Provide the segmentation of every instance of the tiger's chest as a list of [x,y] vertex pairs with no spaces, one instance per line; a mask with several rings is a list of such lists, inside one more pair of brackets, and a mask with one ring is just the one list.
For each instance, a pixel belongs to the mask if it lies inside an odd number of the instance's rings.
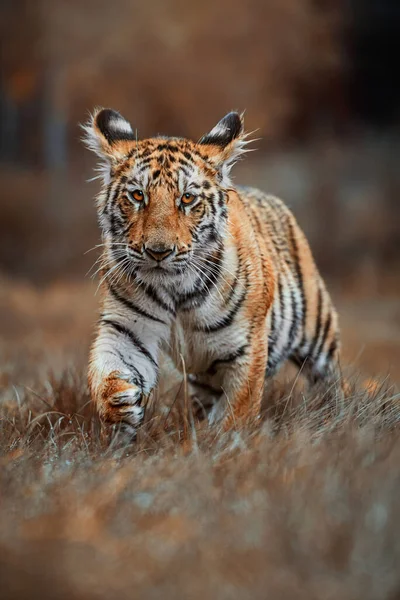
[[212,362],[217,359],[222,359],[232,353],[234,349],[241,347],[246,343],[247,337],[246,328],[236,324],[218,331],[205,332],[197,330],[197,321],[186,315],[184,316],[178,316],[171,328],[171,336],[169,345],[167,350],[177,367],[182,368],[182,361],[184,361],[185,369],[188,373],[205,373]]

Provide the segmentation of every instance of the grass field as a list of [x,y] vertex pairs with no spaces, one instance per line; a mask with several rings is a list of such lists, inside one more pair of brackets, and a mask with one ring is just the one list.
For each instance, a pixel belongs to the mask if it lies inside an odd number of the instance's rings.
[[268,387],[260,427],[228,434],[193,423],[184,384],[168,373],[150,408],[136,444],[126,448],[116,442],[110,447],[104,446],[96,416],[92,414],[85,378],[86,358],[98,300],[94,285],[58,284],[38,290],[29,285],[0,281],[0,359],[0,596],[4,598],[107,599],[121,598],[312,599],[395,599],[400,597],[400,444],[399,433],[400,411],[400,308],[395,297],[361,301],[356,297],[338,299],[344,339],[343,367],[350,388],[345,406],[338,402],[334,389],[306,389],[290,371]]

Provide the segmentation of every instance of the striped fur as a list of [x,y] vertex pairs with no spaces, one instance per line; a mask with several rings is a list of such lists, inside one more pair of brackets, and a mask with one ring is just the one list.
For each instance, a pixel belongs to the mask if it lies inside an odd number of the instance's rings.
[[324,284],[316,268],[308,244],[293,215],[282,201],[257,190],[233,187],[229,177],[230,168],[245,150],[246,140],[241,116],[232,112],[197,143],[185,139],[158,137],[138,142],[130,124],[114,110],[97,111],[86,128],[86,143],[102,158],[101,173],[103,184],[97,203],[104,247],[102,258],[102,287],[104,291],[100,319],[90,358],[89,379],[92,396],[105,422],[122,425],[132,434],[142,420],[145,400],[157,384],[160,350],[167,350],[179,366],[182,356],[197,396],[204,392],[216,400],[209,416],[210,420],[223,419],[227,428],[245,419],[258,416],[265,378],[274,375],[286,360],[293,360],[313,381],[337,374],[339,350],[338,319]]

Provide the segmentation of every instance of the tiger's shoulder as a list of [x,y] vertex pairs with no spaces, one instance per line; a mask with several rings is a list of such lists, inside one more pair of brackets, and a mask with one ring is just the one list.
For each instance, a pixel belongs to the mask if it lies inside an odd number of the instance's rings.
[[240,199],[252,221],[255,232],[259,234],[263,237],[269,237],[280,247],[285,239],[286,242],[296,234],[303,235],[294,215],[286,203],[278,197],[272,194],[264,192],[256,188],[250,187],[238,187],[237,192]]
[[237,190],[239,198],[251,220],[254,234],[265,242],[276,267],[280,270],[289,268],[293,272],[303,269],[314,278],[316,272],[315,265],[310,247],[306,238],[293,213],[289,207],[283,200],[276,196],[253,187],[245,187],[239,186]]
[[273,212],[279,215],[284,216],[292,214],[286,203],[278,197],[272,194],[250,186],[237,186],[236,190],[241,200],[246,207],[250,207],[257,210],[258,209],[262,211]]

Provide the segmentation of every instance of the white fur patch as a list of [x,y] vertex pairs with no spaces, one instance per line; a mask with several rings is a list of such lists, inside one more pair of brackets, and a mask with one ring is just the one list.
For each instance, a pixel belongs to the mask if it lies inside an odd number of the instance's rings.
[[110,129],[114,129],[115,131],[124,132],[122,133],[132,134],[133,132],[132,128],[129,122],[122,118],[118,119],[117,118],[113,118],[109,120],[108,125]]
[[[84,125],[81,126],[84,132],[83,141],[87,148],[98,156],[101,160],[96,169],[99,174],[92,178],[91,180],[102,179],[106,186],[110,181],[110,176],[112,157],[109,151],[107,153],[108,142],[104,136],[95,125],[95,122],[98,111],[96,110],[90,117],[88,122]],[[117,131],[122,133],[131,134],[133,133],[130,123],[121,117],[122,118],[111,118],[108,123],[111,130]]]
[[225,123],[219,122],[210,132],[208,135],[211,137],[219,137],[223,135],[231,129],[224,124]]

